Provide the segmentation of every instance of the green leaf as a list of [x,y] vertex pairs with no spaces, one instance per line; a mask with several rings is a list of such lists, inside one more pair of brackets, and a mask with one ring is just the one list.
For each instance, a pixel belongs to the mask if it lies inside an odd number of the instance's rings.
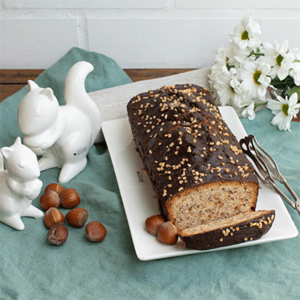
[[292,94],[297,93],[298,95],[298,103],[300,99],[300,85],[299,87],[295,87],[290,90],[287,94],[290,98]]
[[291,76],[287,76],[286,79],[285,79],[281,81],[277,76],[271,80],[271,85],[278,89],[283,89],[287,90],[289,88],[294,88],[295,86],[294,80]]

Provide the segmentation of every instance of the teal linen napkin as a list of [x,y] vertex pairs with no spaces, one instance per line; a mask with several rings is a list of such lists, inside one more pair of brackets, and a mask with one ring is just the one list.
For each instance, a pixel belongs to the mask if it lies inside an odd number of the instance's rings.
[[[298,299],[300,294],[300,237],[297,238],[249,247],[144,262],[137,260],[109,154],[106,145],[104,143],[92,147],[88,155],[88,164],[85,170],[71,181],[62,186],[76,188],[81,195],[82,201],[79,206],[86,208],[89,212],[88,222],[96,220],[104,224],[108,232],[105,240],[97,245],[86,240],[84,228],[73,228],[66,223],[69,232],[69,237],[66,243],[59,247],[49,244],[46,238],[47,232],[42,219],[22,218],[26,228],[21,232],[0,223],[0,299],[190,299]],[[42,87],[50,86],[61,104],[63,104],[63,88],[65,76],[72,65],[78,61],[85,60],[92,63],[96,69],[87,76],[86,87],[89,92],[118,85],[129,83],[129,79],[113,60],[103,55],[73,48],[59,61],[40,75],[35,81]],[[284,175],[299,195],[300,169],[299,151],[300,123],[292,123],[292,132],[281,132],[269,123],[273,115],[266,110],[257,113],[255,120],[251,121],[243,118],[242,122],[247,132],[256,136],[259,142],[276,160]],[[18,127],[17,118],[18,104],[27,92],[27,87],[23,89],[0,104],[0,147],[11,145],[17,136],[22,136]],[[42,172],[40,178],[44,184],[42,192],[49,183],[57,182],[59,169],[51,169]],[[288,205],[287,207],[298,229],[300,228],[300,217]],[[39,197],[32,203],[39,208]],[[64,214],[69,210],[61,209]]]

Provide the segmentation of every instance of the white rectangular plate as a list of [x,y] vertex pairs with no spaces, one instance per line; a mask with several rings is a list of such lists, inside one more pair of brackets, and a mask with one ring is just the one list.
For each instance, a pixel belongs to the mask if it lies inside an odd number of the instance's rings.
[[[156,237],[149,234],[145,228],[145,221],[148,217],[159,213],[157,204],[149,178],[145,171],[141,159],[136,151],[129,123],[127,119],[120,119],[102,123],[102,128],[112,161],[119,187],[124,207],[137,256],[141,260],[150,260],[214,251],[248,246],[285,239],[296,237],[298,235],[298,231],[280,197],[266,186],[262,184],[259,193],[257,205],[257,210],[264,210],[275,209],[276,216],[273,225],[268,233],[258,240],[247,242],[240,244],[203,251],[193,250],[185,248],[183,242],[179,241],[175,246],[170,246],[164,245],[157,241]],[[246,136],[247,134],[233,108],[229,107],[220,107],[220,111],[227,124],[238,140]]]

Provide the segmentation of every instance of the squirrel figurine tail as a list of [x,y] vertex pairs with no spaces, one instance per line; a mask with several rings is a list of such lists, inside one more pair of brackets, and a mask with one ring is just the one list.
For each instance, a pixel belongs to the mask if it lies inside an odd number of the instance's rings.
[[85,80],[88,74],[94,70],[93,65],[88,62],[84,61],[80,61],[72,66],[67,75],[65,80],[64,95],[66,104],[69,104],[73,106],[86,113],[89,117],[93,125],[92,140],[95,141],[100,130],[101,118],[99,110],[97,106],[93,100],[89,96],[86,91],[85,86]]
[[87,76],[94,68],[89,62],[82,61],[73,65],[66,76],[64,94],[66,104],[59,106],[58,102],[51,88],[42,88],[32,81],[28,81],[29,91],[20,103],[18,111],[18,121],[21,132],[25,135],[24,142],[36,155],[43,156],[39,161],[39,167],[41,171],[51,168],[58,167],[62,169],[59,176],[59,182],[68,182],[82,171],[85,167],[87,163],[87,153],[94,143],[100,131],[101,125],[101,117],[98,107],[88,95],[85,88],[85,80]]

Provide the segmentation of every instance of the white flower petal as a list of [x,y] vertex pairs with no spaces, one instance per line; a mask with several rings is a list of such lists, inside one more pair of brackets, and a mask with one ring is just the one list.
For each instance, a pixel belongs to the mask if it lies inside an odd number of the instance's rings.
[[267,99],[267,108],[271,110],[273,114],[277,114],[277,113],[282,111],[282,103],[279,102],[271,99]]
[[[254,62],[250,62],[246,61],[242,66],[242,70],[240,71],[244,71],[243,74],[245,77],[245,74],[254,74],[256,70],[256,64]],[[243,79],[245,78],[242,78],[242,75],[241,78]]]
[[272,119],[271,124],[273,125],[277,125],[280,130],[289,130],[290,132],[290,123],[292,118],[290,116],[286,116],[283,112],[280,112]]
[[255,117],[255,110],[254,112],[255,106],[255,102],[252,100],[248,106],[242,111],[242,116],[244,117],[248,117],[249,120],[253,120]]
[[258,97],[260,100],[264,100],[265,98],[266,92],[266,88],[261,85],[261,86],[258,87],[257,92]]
[[298,100],[298,94],[296,93],[294,93],[290,96],[289,101],[289,106],[293,106],[297,104]]
[[240,86],[242,89],[243,90],[245,91],[249,91],[255,88],[255,85],[254,81],[250,79],[251,80],[246,80],[242,81],[242,82]]
[[278,78],[282,81],[283,80],[288,76],[289,72],[289,71],[284,68],[280,67],[279,66],[277,74]]

